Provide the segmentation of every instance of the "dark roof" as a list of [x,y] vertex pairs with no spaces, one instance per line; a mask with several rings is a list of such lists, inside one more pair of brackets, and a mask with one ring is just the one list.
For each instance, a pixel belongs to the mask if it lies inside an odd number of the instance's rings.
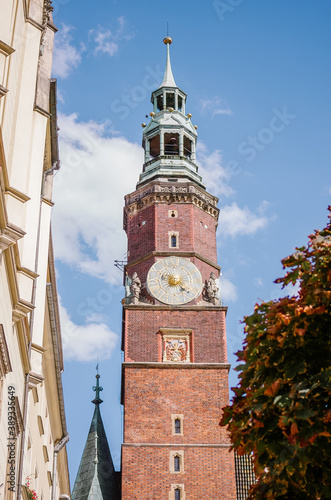
[[74,500],[120,500],[120,492],[117,475],[114,468],[108,443],[101,416],[99,405],[101,400],[97,397],[93,402],[95,403],[95,408],[89,432],[81,460],[71,498]]

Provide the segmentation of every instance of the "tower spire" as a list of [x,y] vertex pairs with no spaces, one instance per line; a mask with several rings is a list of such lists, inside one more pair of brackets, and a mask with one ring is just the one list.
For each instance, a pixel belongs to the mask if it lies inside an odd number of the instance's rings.
[[163,40],[163,41],[167,46],[167,51],[166,66],[164,76],[162,83],[159,88],[164,87],[177,87],[175,82],[174,79],[171,67],[170,56],[170,44],[172,43],[172,39],[170,36],[166,36]]
[[99,384],[100,377],[97,364],[96,384],[93,388],[96,398],[91,402],[95,404],[94,412],[87,439],[76,478],[71,498],[75,500],[120,500],[120,493],[117,475],[115,471],[109,447],[100,412],[100,405],[103,401],[100,398],[100,393],[103,389]]

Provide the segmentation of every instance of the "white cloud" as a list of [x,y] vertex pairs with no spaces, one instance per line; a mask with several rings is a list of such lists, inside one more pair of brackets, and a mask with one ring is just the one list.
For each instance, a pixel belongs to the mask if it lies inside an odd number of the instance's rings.
[[219,150],[215,150],[210,153],[206,145],[201,141],[197,143],[197,162],[199,166],[199,173],[201,174],[208,191],[218,196],[224,195],[225,196],[231,196],[234,192],[233,190],[229,185],[231,174],[222,164],[222,152]]
[[203,114],[207,114],[207,113],[211,114],[212,118],[217,115],[232,115],[233,113],[231,109],[227,106],[226,105],[220,97],[216,96],[214,98],[210,99],[209,98],[200,100],[200,109]]
[[270,219],[264,215],[262,215],[267,206],[267,202],[263,202],[257,210],[257,214],[250,211],[248,207],[240,208],[235,202],[230,205],[227,205],[220,209],[220,233],[224,236],[229,236],[234,237],[240,235],[253,235],[259,230],[265,228]]
[[263,281],[261,277],[255,277],[254,280],[254,285],[258,287],[264,287],[264,285]]
[[237,290],[235,285],[228,279],[222,276],[221,277],[221,291],[222,303],[225,304],[229,302],[236,302],[238,298]]
[[107,137],[111,123],[79,122],[76,114],[68,115],[59,114],[61,168],[54,178],[54,196],[55,204],[53,216],[53,228],[56,258],[87,274],[100,278],[109,283],[114,283],[121,279],[120,273],[114,266],[114,259],[123,259],[126,248],[126,237],[122,227],[124,195],[134,190],[143,162],[143,155],[141,147],[121,137]]
[[54,46],[53,60],[52,73],[54,77],[66,79],[74,69],[78,67],[81,61],[81,55],[85,48],[82,44],[79,49],[72,44],[72,37],[71,33],[74,27],[63,24],[61,28],[55,37]]
[[112,57],[118,50],[119,44],[118,46],[119,41],[124,40],[128,41],[134,37],[134,32],[125,32],[125,20],[123,16],[122,16],[117,19],[117,28],[115,31],[99,26],[95,29],[89,30],[89,39],[94,41],[95,45],[94,54],[96,55],[103,54],[107,54]]
[[119,339],[118,335],[109,329],[109,327],[104,323],[88,322],[84,325],[77,325],[73,323],[67,311],[60,303],[60,312],[62,337],[64,356],[67,361],[71,361],[88,362],[92,361],[109,359]]

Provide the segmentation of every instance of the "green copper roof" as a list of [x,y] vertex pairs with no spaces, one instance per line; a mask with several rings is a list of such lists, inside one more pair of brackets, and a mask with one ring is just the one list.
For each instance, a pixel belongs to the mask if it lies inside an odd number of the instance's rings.
[[103,402],[98,395],[102,389],[99,385],[99,376],[97,373],[97,384],[93,389],[96,393],[96,397],[93,401],[95,408],[89,432],[79,467],[71,498],[74,500],[120,500],[120,492],[107,439],[102,420],[99,405]]

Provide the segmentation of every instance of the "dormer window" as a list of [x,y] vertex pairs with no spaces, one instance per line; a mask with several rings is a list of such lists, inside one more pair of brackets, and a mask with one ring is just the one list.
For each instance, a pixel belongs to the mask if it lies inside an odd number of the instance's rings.
[[166,96],[166,108],[175,108],[175,94],[173,93],[168,93],[167,91]]

